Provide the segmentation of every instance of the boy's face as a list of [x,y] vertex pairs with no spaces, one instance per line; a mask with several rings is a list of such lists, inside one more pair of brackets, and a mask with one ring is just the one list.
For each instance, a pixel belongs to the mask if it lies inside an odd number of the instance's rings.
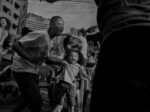
[[69,56],[69,62],[72,64],[78,63],[76,62],[79,60],[79,56],[77,52],[71,52]]

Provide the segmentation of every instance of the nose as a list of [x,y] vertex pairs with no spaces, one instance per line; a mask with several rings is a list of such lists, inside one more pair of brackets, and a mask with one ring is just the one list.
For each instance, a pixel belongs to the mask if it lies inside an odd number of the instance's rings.
[[62,27],[60,27],[58,28],[60,32],[63,32],[64,28]]
[[60,23],[59,27],[63,32],[64,27],[65,26],[61,24]]

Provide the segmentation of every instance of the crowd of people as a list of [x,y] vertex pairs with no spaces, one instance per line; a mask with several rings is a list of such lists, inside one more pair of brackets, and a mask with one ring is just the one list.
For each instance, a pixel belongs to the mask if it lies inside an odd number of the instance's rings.
[[[94,0],[96,4],[98,9],[97,16],[97,21],[99,30],[102,35],[102,40],[100,50],[99,57],[95,74],[93,81],[92,87],[91,104],[91,112],[95,112],[99,111],[106,112],[112,111],[119,112],[150,112],[150,96],[149,65],[149,38],[150,34],[149,30],[150,22],[150,0],[105,0]],[[63,30],[64,26],[64,20],[60,17],[51,18],[50,25],[49,29],[45,32],[39,32],[35,31],[28,34],[19,39],[16,43],[12,44],[12,48],[17,52],[13,57],[12,66],[11,66],[14,77],[19,87],[20,92],[24,101],[24,106],[29,108],[33,112],[41,112],[42,101],[38,85],[38,65],[42,64],[44,59],[47,65],[54,63],[59,63],[63,69],[61,73],[63,77],[59,77],[59,82],[57,86],[61,92],[56,91],[57,95],[56,105],[53,109],[54,112],[62,110],[62,106],[64,103],[66,96],[69,100],[68,103],[70,111],[74,111],[74,96],[76,85],[71,83],[77,82],[73,80],[75,76],[73,71],[80,72],[88,78],[83,69],[87,60],[83,52],[78,53],[77,51],[80,51],[82,46],[79,44],[80,42],[76,40],[78,38],[69,38],[73,36],[68,34],[67,44],[64,44],[65,51],[61,50],[59,53],[54,51],[56,50],[59,51],[58,44],[53,44],[53,39],[58,42],[59,38],[55,39],[55,36],[60,36]],[[52,50],[55,56],[51,57],[51,53],[47,52]],[[52,47],[56,45],[56,49]],[[80,58],[80,53],[83,59]],[[62,57],[67,57],[66,60]],[[80,61],[77,59],[82,59]],[[59,54],[59,57],[56,56]],[[79,62],[77,65],[77,61]]]
[[[77,90],[80,88],[82,79],[87,79],[90,84],[91,77],[87,70],[86,66],[89,60],[88,51],[88,43],[86,39],[82,34],[78,33],[73,33],[62,34],[64,29],[64,21],[62,17],[58,16],[55,16],[50,19],[49,27],[47,30],[35,31],[28,31],[24,29],[22,33],[23,33],[21,37],[16,39],[12,38],[11,33],[8,31],[11,25],[9,20],[4,17],[0,18],[0,83],[1,95],[7,91],[4,88],[6,81],[14,80],[17,84],[18,89],[14,89],[12,92],[15,97],[17,93],[20,94],[24,102],[20,104],[11,112],[20,112],[28,107],[31,112],[41,112],[41,108],[43,103],[43,100],[41,96],[39,85],[39,80],[42,74],[41,67],[45,67],[48,72],[45,72],[48,77],[53,77],[55,79],[57,79],[55,86],[55,90],[53,87],[53,91],[48,90],[49,97],[50,103],[53,109],[53,112],[61,112],[65,103],[68,105],[69,112],[74,112],[74,109],[77,104],[80,98],[76,97],[79,96],[79,92]],[[6,92],[4,99],[7,97]],[[52,76],[51,76],[53,71],[54,75]]]
[[[97,20],[98,28],[102,37],[101,42],[98,59],[97,67],[94,76],[92,84],[91,101],[91,107],[90,112],[95,112],[99,111],[106,112],[112,111],[119,112],[150,112],[150,96],[149,65],[149,52],[150,20],[150,0],[94,0],[97,6]],[[15,52],[11,64],[7,69],[12,69],[13,76],[19,87],[19,90],[24,101],[22,104],[15,108],[14,112],[18,112],[23,109],[27,107],[33,112],[41,112],[42,100],[39,90],[38,82],[39,65],[49,66],[57,64],[60,65],[61,71],[58,76],[58,83],[57,88],[54,92],[57,96],[53,97],[54,102],[51,103],[57,103],[53,108],[53,112],[60,112],[67,97],[68,101],[69,111],[72,112],[74,111],[74,107],[75,97],[78,94],[77,89],[80,85],[80,83],[76,83],[77,80],[74,80],[77,73],[81,74],[86,77],[91,80],[86,73],[84,69],[85,65],[92,66],[94,58],[91,62],[87,63],[88,57],[86,53],[86,48],[81,48],[83,47],[80,43],[80,41],[84,41],[80,37],[73,35],[64,35],[68,38],[63,38],[63,42],[65,40],[64,44],[57,44],[62,38],[54,38],[57,37],[61,37],[64,27],[64,22],[62,17],[57,16],[51,18],[49,29],[46,31],[34,31],[22,37],[17,41],[13,44],[6,44],[11,46]],[[9,25],[4,19],[1,22],[2,29],[0,29],[1,36],[0,39],[4,41],[1,37],[9,37],[9,33],[7,33],[9,27],[2,27],[5,24]],[[4,55],[2,52],[0,55]],[[47,51],[52,51],[51,53]],[[4,49],[1,50],[5,51]]]

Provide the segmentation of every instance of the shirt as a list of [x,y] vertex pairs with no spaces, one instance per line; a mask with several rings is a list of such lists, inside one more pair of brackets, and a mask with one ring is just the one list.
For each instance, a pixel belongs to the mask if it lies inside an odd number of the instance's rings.
[[[47,31],[34,31],[26,35],[19,40],[25,48],[26,52],[27,52],[33,56],[41,56],[41,53],[45,52],[45,55],[49,55],[48,54],[53,44],[52,43]],[[21,57],[16,53],[15,54],[13,60],[12,69],[13,71],[20,72],[28,72],[36,74],[38,74],[39,69],[39,65],[29,61]],[[45,48],[47,47],[48,49]]]
[[79,71],[80,73],[80,65],[76,63],[77,64],[69,64],[67,61],[66,63],[67,67],[66,68],[63,75],[63,79],[62,80],[74,86],[75,86],[74,80],[75,82],[76,80],[76,76],[77,78]]
[[54,57],[55,58],[63,59],[64,57],[65,52],[63,44],[63,41],[65,37],[61,36],[57,36],[52,39],[51,40],[53,44],[52,48],[51,48],[49,56],[52,58]]

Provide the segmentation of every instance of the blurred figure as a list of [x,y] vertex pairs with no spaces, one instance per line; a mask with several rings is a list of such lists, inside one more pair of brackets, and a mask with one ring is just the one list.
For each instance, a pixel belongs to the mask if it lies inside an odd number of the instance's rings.
[[73,38],[71,39],[70,40],[72,43],[71,47],[72,46],[78,46],[76,45],[80,46],[80,49],[79,49],[82,54],[84,58],[84,66],[86,64],[87,60],[87,54],[88,46],[86,36],[86,31],[83,30],[85,29],[80,29],[80,30],[75,28],[71,28],[70,33],[72,36],[72,37],[76,38],[74,40]]
[[49,58],[50,57],[49,52],[53,45],[53,43],[52,39],[56,36],[57,36],[61,35],[64,29],[64,21],[62,17],[58,16],[55,16],[51,18],[50,23],[48,30],[44,31],[34,31],[29,33],[21,38],[15,43],[12,46],[13,48],[16,52],[13,59],[12,70],[12,72],[17,83],[19,87],[21,95],[22,95],[24,102],[24,104],[20,104],[18,107],[13,110],[13,112],[18,112],[22,110],[27,106],[31,111],[32,112],[40,112],[41,110],[42,103],[42,99],[41,97],[38,82],[39,84],[39,76],[38,78],[39,71],[39,67],[42,63],[42,62],[45,57]]
[[119,112],[150,112],[150,83],[149,76],[150,72],[148,66],[150,62],[149,59],[150,56],[148,52],[150,47],[149,41],[150,33],[150,18],[149,20],[150,14],[150,0],[94,0],[97,4],[98,10],[97,17],[97,21],[100,32],[102,32],[103,36],[103,41],[101,45],[100,52],[99,60],[95,75],[92,89],[93,89],[92,93],[91,112],[101,111],[106,112],[112,111]]
[[6,42],[7,39],[8,41],[10,37],[9,33],[9,30],[11,26],[10,22],[7,18],[3,17],[0,17],[0,63],[1,61],[1,60],[4,54],[6,54],[7,50],[8,42]]

